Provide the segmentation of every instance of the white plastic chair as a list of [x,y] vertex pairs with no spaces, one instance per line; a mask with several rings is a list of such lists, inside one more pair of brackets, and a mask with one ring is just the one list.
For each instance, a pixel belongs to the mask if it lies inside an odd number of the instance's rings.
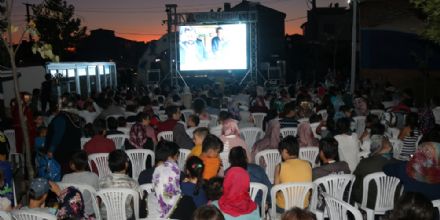
[[184,109],[186,110],[182,110],[180,111],[184,117],[185,122],[187,122],[190,115],[194,114],[194,111],[191,109]]
[[10,213],[4,211],[0,211],[0,219],[3,220],[12,220],[12,217]]
[[[108,220],[115,220],[126,219],[126,202],[128,199],[133,200],[133,210],[135,219],[139,219],[139,192],[132,189],[112,188],[98,190],[97,195],[105,206],[106,208],[106,215]],[[128,197],[131,196],[131,198]]]
[[132,166],[132,178],[137,181],[139,175],[142,171],[146,169],[146,163],[149,156],[151,159],[151,166],[154,166],[155,156],[154,152],[152,150],[146,149],[130,149],[132,150],[127,150],[125,151],[129,158]]
[[317,114],[322,116],[322,118],[324,121],[327,120],[328,115],[327,110],[324,109],[319,111],[318,110]]
[[161,131],[163,132],[159,132],[157,136],[158,140],[161,140],[163,138],[164,140],[171,141],[172,143],[173,139],[173,131]]
[[140,192],[141,190],[141,196],[144,191],[148,193],[149,195],[149,193],[153,193],[154,191],[154,184],[152,183],[145,183],[147,184],[143,184],[139,186]]
[[296,137],[297,133],[297,128],[295,127],[287,127],[285,128],[281,128],[280,131],[281,136],[284,138],[290,135],[291,136],[292,136]]
[[319,149],[320,148],[311,146],[309,147],[301,147],[299,150],[299,159],[304,160],[305,160],[311,163],[312,167],[315,167],[316,165],[316,160],[319,154]]
[[129,139],[129,136],[124,134],[114,134],[112,135],[108,135],[107,138],[113,141],[115,145],[116,149],[122,149],[124,146],[126,138],[127,139]]
[[125,136],[126,135],[129,136],[130,130],[130,128],[126,127],[118,127],[117,130],[123,132]]
[[90,195],[90,199],[92,200],[92,204],[95,216],[95,217],[97,220],[101,219],[99,207],[99,204],[97,198],[97,191],[92,186],[85,184],[78,184],[70,183],[58,182],[56,183],[62,190],[71,186],[79,190],[83,196],[83,199],[86,192]]
[[21,210],[13,211],[12,213],[12,217],[16,220],[57,220],[57,217],[54,215],[49,214],[44,212],[28,209],[29,210]]
[[439,212],[440,214],[440,199],[436,200],[432,200],[433,207],[437,209]]
[[252,148],[256,141],[263,136],[263,132],[264,133],[262,129],[257,127],[246,127],[248,128],[244,128],[240,129],[240,133],[241,135],[245,141],[247,146],[248,146],[248,149],[245,149],[249,152],[252,152]]
[[265,113],[251,113],[252,116],[254,120],[254,122],[256,126],[257,127],[261,129],[263,129],[263,124],[264,118],[265,118],[267,114]]
[[321,136],[316,133],[316,129],[317,129],[320,123],[321,122],[317,122],[315,123],[311,123],[310,126],[312,130],[314,137],[318,139],[321,139]]
[[365,129],[365,124],[366,116],[355,116],[354,118],[353,116],[353,120],[355,121],[356,128],[355,126],[356,133],[358,136],[359,137],[361,136]]
[[216,115],[210,114],[210,120],[209,127],[214,127],[218,125],[218,116]]
[[381,109],[373,109],[369,111],[370,114],[378,116],[380,119],[382,115],[385,111]]
[[120,117],[124,117],[125,119],[125,116],[124,115],[116,114],[112,114],[114,115],[109,115],[105,117],[105,121],[106,120],[112,117],[116,119],[118,119]]
[[265,206],[267,198],[268,189],[266,185],[259,183],[255,182],[251,182],[250,184],[250,188],[249,192],[251,199],[255,202],[256,197],[259,191],[260,192],[261,190],[262,194],[261,202],[260,206],[261,214],[260,213],[261,219],[265,219]]
[[210,123],[210,120],[200,120],[199,123],[198,127],[204,127],[208,128]]
[[[286,183],[274,185],[271,190],[271,200],[275,204],[277,191],[278,193],[280,190],[284,198],[284,203],[285,205],[284,210],[288,210],[294,207],[298,207],[304,210],[304,203],[308,194],[313,188],[313,184],[310,182],[303,182],[301,183]],[[276,213],[276,206],[277,205],[272,205],[270,212],[272,219],[278,219]]]
[[178,164],[181,171],[182,169],[182,172],[185,168],[186,161],[191,152],[190,150],[186,149],[179,149],[179,153]]
[[[401,181],[398,178],[389,176],[382,172],[377,172],[368,175],[364,177],[363,184],[363,188],[362,203],[360,204],[360,208],[366,211],[367,215],[367,220],[374,220],[375,215],[378,214],[383,215],[386,211],[394,209],[394,200],[397,187]],[[372,180],[375,182],[377,190],[377,195],[369,195],[369,184]],[[376,196],[374,209],[367,208],[367,202],[369,196]]]
[[336,198],[342,200],[345,193],[348,189],[348,197],[346,201],[350,201],[350,197],[352,188],[355,178],[355,176],[351,174],[332,174],[316,179],[313,183],[313,192],[311,200],[310,209],[316,216],[318,220],[321,220],[327,217],[327,213],[317,209],[319,197],[319,192],[318,188],[320,188],[322,193],[327,193],[327,194]]
[[83,150],[84,149],[84,145],[89,141],[91,140],[91,138],[81,137],[80,141],[81,145],[81,149]]
[[326,203],[326,209],[328,213],[329,217],[330,220],[345,220],[350,219],[352,218],[348,218],[347,212],[349,212],[353,215],[354,219],[355,220],[363,220],[362,214],[361,213],[358,209],[352,206],[348,203],[341,200],[328,194],[324,194],[324,198]]
[[[281,156],[278,150],[274,149],[269,149],[267,150],[263,150],[256,154],[255,158],[255,162],[259,165],[265,168],[265,171],[271,182],[272,183],[274,182],[274,178],[275,170],[276,165],[280,163],[281,161]],[[260,163],[260,159],[263,159],[264,163],[264,165]]]
[[210,133],[218,137],[222,136],[221,135],[222,127],[223,126],[219,125],[217,126],[216,126],[210,129]]
[[193,128],[188,128],[187,127],[186,132],[190,138],[193,138],[193,133],[196,128],[197,130],[197,127],[191,127]]
[[158,113],[160,114],[158,116],[160,121],[166,121],[168,118],[169,117],[165,114]]
[[397,139],[400,132],[401,131],[397,128],[396,128],[391,127],[387,128],[387,133],[391,134],[391,138],[393,138]]
[[301,124],[302,123],[309,123],[309,118],[301,118],[299,120],[298,118],[298,122]]
[[88,161],[90,169],[91,171],[92,169],[92,164],[96,164],[95,165],[97,169],[99,178],[100,177],[103,177],[107,175],[111,174],[110,167],[109,169],[108,162],[108,153],[98,153],[94,154],[90,154],[88,157]]
[[395,159],[402,160],[407,160],[407,158],[401,155],[401,151],[403,144],[403,142],[399,139],[390,138],[389,140],[393,148],[393,156]]
[[133,112],[124,112],[124,117],[127,118],[133,116],[137,116],[137,113]]
[[223,168],[223,170],[225,170],[230,167],[229,158],[229,151],[225,151],[221,153],[220,152],[220,157],[222,162]]
[[14,153],[18,152],[16,150],[16,143],[15,130],[11,129],[7,129],[9,130],[4,130],[4,134],[8,140],[10,148],[10,153]]

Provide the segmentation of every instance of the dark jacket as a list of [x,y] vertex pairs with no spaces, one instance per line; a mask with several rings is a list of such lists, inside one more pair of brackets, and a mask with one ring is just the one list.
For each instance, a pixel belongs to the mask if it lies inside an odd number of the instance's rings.
[[347,163],[344,161],[339,161],[341,162],[336,162],[322,165],[322,166],[314,168],[312,171],[313,181],[319,178],[332,174],[337,174],[342,172],[342,173],[346,174],[350,174],[350,170]]

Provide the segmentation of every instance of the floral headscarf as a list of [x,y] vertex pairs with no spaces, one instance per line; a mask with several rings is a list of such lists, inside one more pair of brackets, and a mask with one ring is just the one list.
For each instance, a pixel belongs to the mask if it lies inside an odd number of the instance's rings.
[[147,141],[148,139],[146,126],[145,126],[138,122],[139,123],[134,124],[131,129],[129,135],[129,143],[134,147],[142,149],[144,145]]
[[425,142],[418,147],[416,152],[414,156],[410,160],[407,164],[406,171],[409,176],[418,181],[427,183],[431,184],[435,184],[440,183],[440,163],[439,159],[440,155],[440,143],[430,142]]
[[178,166],[175,162],[170,161],[166,161],[166,162],[156,167],[153,175],[154,192],[159,204],[160,209],[159,212],[161,218],[167,218],[171,215],[181,196],[180,183],[180,170]]
[[57,219],[65,219],[69,218],[78,219],[91,219],[85,214],[85,210],[84,201],[81,192],[76,189],[77,188],[72,187],[68,187],[61,192],[59,198],[58,197],[60,204],[60,208],[57,213]]
[[223,122],[222,130],[222,134],[226,136],[233,135],[239,136],[240,134],[239,127],[238,129],[237,121],[233,119],[228,119]]

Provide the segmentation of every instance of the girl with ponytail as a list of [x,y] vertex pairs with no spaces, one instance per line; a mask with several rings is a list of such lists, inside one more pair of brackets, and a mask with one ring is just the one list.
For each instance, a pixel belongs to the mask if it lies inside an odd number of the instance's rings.
[[185,173],[186,177],[181,184],[182,194],[192,197],[195,204],[199,207],[207,203],[207,198],[205,193],[203,189],[203,176],[204,166],[203,161],[199,158],[195,156],[191,156],[187,161],[185,167]]

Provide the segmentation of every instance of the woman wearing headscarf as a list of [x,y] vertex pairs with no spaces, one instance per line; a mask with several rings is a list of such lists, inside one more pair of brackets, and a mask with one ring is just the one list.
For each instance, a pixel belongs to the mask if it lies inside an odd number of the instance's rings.
[[157,143],[157,138],[156,138],[154,129],[149,125],[150,123],[150,117],[147,113],[141,112],[137,115],[137,122],[131,127],[128,140],[126,143],[126,148],[133,149],[150,149],[152,150]]
[[59,207],[60,207],[57,213],[57,219],[79,219],[77,220],[93,219],[86,215],[83,197],[80,191],[73,187],[68,187],[59,193],[58,198],[59,203]]
[[154,193],[150,193],[148,196],[148,218],[169,218],[173,219],[190,220],[192,217],[192,213],[197,209],[191,197],[183,195],[180,188],[180,170],[178,166],[174,161],[169,160],[155,168],[153,175]]
[[305,123],[300,123],[300,125],[298,127],[298,142],[300,147],[308,147],[313,146],[317,147],[319,144],[318,140],[315,138],[313,132],[309,123],[307,122],[303,122]]
[[431,200],[440,199],[440,143],[432,142],[425,142],[418,147],[413,157],[409,161],[405,161],[395,164],[388,165],[383,168],[385,174],[399,178],[404,187],[404,191],[409,192],[419,192]]
[[[237,121],[233,119],[228,119],[223,122],[222,130],[222,134],[220,138],[224,144],[224,151],[228,152],[231,148],[239,146],[243,147],[244,149],[248,149],[247,146],[246,142],[240,137],[240,132],[238,126]],[[248,157],[250,157],[250,152],[248,152]]]
[[258,140],[254,145],[252,149],[250,161],[254,162],[255,157],[258,152],[268,149],[277,149],[280,141],[280,127],[279,118],[277,117],[268,122],[266,130],[265,135],[262,139]]
[[249,175],[246,170],[240,167],[231,167],[227,172],[224,179],[223,186],[223,194],[218,201],[213,201],[212,204],[220,209],[224,216],[226,220],[232,219],[237,220],[256,220],[260,219],[260,217],[257,205],[251,200],[249,193],[250,183],[250,179]]
[[249,111],[252,113],[260,112],[265,113],[267,113],[269,110],[266,105],[265,102],[264,98],[263,96],[259,96],[257,97],[256,97],[255,101],[251,107],[250,107]]

